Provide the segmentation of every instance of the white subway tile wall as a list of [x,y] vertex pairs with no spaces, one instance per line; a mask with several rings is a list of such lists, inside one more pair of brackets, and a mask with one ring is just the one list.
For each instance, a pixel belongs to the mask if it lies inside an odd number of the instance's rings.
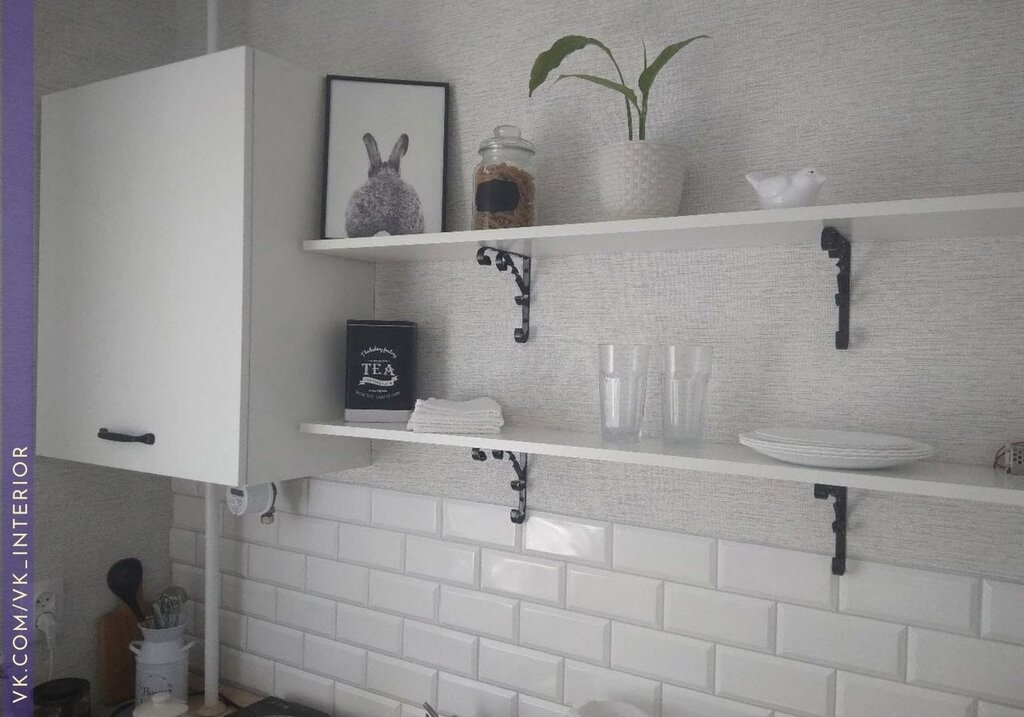
[[517,526],[508,519],[508,508],[500,506],[451,500],[446,498],[443,502],[443,535],[447,538],[510,548],[516,547]]
[[714,645],[708,642],[670,634],[658,630],[614,622],[612,629],[611,664],[613,668],[637,673],[667,682],[685,685],[708,691],[712,689],[712,678]]
[[338,717],[400,717],[402,703],[338,682],[335,686],[335,695],[334,714]]
[[951,687],[958,691],[982,697],[993,697],[1018,706],[1024,706],[1024,646],[1013,645],[927,630],[910,628],[908,644],[908,682],[934,687]]
[[332,521],[281,513],[275,518],[278,523],[278,544],[282,547],[319,555],[330,558],[337,558],[338,548],[338,525]]
[[979,702],[978,707],[978,717],[1024,717],[1024,710],[1019,710],[1003,706],[983,702]]
[[569,710],[567,706],[543,700],[525,695],[520,695],[518,699],[518,717],[566,717]]
[[280,664],[276,664],[275,669],[275,692],[279,697],[301,703],[320,710],[332,711],[334,706],[334,680]]
[[689,586],[666,583],[664,590],[664,629],[707,639],[717,642],[751,648],[771,652],[774,640],[776,603],[772,601]]
[[428,624],[405,619],[403,642],[403,653],[405,658],[420,662],[462,674],[475,676],[477,669],[477,637]]
[[[222,591],[221,596],[222,606],[245,614],[272,620],[276,618],[276,599],[277,591],[275,587],[265,584],[228,575],[223,575],[222,580]],[[202,594],[189,591],[191,595]]]
[[986,637],[1014,642],[1024,643],[1024,586],[989,580],[984,580],[983,585],[981,623],[981,634]]
[[278,588],[277,606],[277,622],[303,630],[308,633],[315,633],[333,637],[336,631],[336,604],[330,600],[300,592]]
[[365,675],[367,651],[333,640],[307,634],[304,643],[303,665],[308,670],[321,673],[336,679],[355,684],[363,684]]
[[791,605],[780,605],[778,609],[777,642],[777,654],[784,656],[896,679],[902,678],[904,667],[902,657],[906,629],[898,625]]
[[372,489],[362,486],[313,479],[309,481],[309,504],[308,511],[310,515],[357,523],[369,523],[371,519],[371,511]]
[[572,707],[578,707],[592,700],[612,700],[630,703],[651,715],[657,715],[660,708],[661,684],[656,681],[587,664],[567,660],[565,664],[564,687],[564,703]]
[[551,699],[560,699],[562,692],[562,668],[563,658],[535,650],[513,646],[492,640],[481,640],[479,648],[479,678],[484,681]]
[[533,513],[523,527],[523,548],[525,552],[539,553],[602,566],[607,566],[610,560],[610,549],[611,543],[610,524],[562,518],[544,513]]
[[305,583],[305,573],[306,559],[304,555],[295,552],[255,545],[250,547],[249,556],[248,575],[256,580],[292,587],[303,588]]
[[509,641],[515,641],[517,632],[518,600],[472,591],[442,586],[439,610],[439,623],[482,635],[492,636]]
[[607,664],[610,641],[610,620],[541,605],[523,603],[520,607],[519,640],[520,644],[599,663]]
[[369,605],[374,608],[395,612],[426,620],[436,620],[439,584],[411,577],[371,570],[369,589]]
[[832,669],[733,648],[721,647],[716,650],[715,684],[717,693],[731,698],[822,717],[829,716],[834,698],[834,681],[835,673]]
[[859,717],[866,714],[875,717],[906,717],[916,715],[932,717],[971,717],[972,700],[966,697],[941,693],[916,687],[858,675],[839,672],[837,684],[837,717]]
[[[225,538],[221,538],[219,542],[219,559],[222,573],[228,573],[245,576],[247,569],[249,545],[243,542]],[[199,564],[205,566],[205,550],[200,548],[197,553]]]
[[437,670],[390,657],[370,653],[368,656],[366,682],[367,687],[391,697],[412,704],[421,704],[425,702],[436,703],[436,688]]
[[833,580],[831,573],[830,558],[826,556],[798,552],[757,545],[720,541],[718,548],[718,587],[724,590],[744,593],[794,603],[811,605],[828,609],[832,608]]
[[679,582],[690,583],[707,587],[713,586],[716,562],[716,541],[712,539],[624,525],[614,525],[614,543],[613,566],[615,570],[649,575]]
[[169,554],[172,561],[182,562],[191,564],[196,562],[197,556],[196,549],[200,536],[195,532],[176,528],[172,528],[170,532],[169,541]]
[[483,589],[512,594],[526,598],[556,603],[561,603],[564,595],[564,564],[544,559],[525,556],[484,549],[482,553],[481,584]]
[[372,495],[372,523],[378,526],[392,528],[408,532],[426,533],[433,535],[438,532],[440,521],[440,498],[374,489]]
[[368,598],[369,568],[310,556],[306,560],[306,591],[357,604],[366,604]]
[[341,523],[339,533],[339,560],[396,570],[402,570],[404,563],[405,536],[400,533],[355,525]]
[[[222,678],[240,686],[301,701],[339,717],[412,717],[426,698],[458,717],[564,717],[567,709],[593,699],[623,699],[658,717],[1024,717],[1024,586],[978,576],[943,573],[851,560],[843,578],[832,577],[827,556],[551,514],[536,514],[520,529],[508,520],[508,508],[309,479],[280,508],[274,525],[225,515],[222,538]],[[202,502],[175,481],[174,520],[170,536],[173,577],[198,596],[203,588]],[[194,633],[202,634],[201,605],[197,605]]]
[[602,570],[570,565],[567,580],[567,607],[649,625],[657,625],[659,621],[662,585],[660,581]]
[[[726,699],[689,689],[680,688],[670,685],[663,685],[662,694],[662,717],[771,717],[772,710]],[[777,717],[782,717],[782,713],[776,712]]]
[[272,623],[253,618],[249,618],[247,622],[247,638],[246,649],[262,656],[294,665],[302,665],[303,657],[304,634],[297,630]]
[[439,678],[437,708],[448,714],[457,715],[461,717],[515,717],[517,693],[508,690],[452,675],[442,673]]
[[952,575],[860,561],[848,561],[846,576],[840,580],[840,607],[843,611],[891,621],[960,632],[972,632],[976,609],[977,579],[959,575]]
[[455,544],[417,536],[408,536],[406,544],[406,573],[471,586],[476,585],[479,556],[479,548]]

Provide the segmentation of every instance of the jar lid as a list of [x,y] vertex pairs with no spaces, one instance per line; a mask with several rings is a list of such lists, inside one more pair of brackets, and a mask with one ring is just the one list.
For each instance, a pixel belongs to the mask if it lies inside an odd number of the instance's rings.
[[184,703],[176,700],[172,700],[170,692],[163,692],[152,695],[151,698],[136,706],[133,712],[133,717],[178,717],[184,714],[188,711],[188,706]]
[[479,152],[496,149],[515,149],[535,153],[535,146],[530,142],[522,138],[520,129],[516,126],[512,125],[500,125],[495,128],[494,132],[494,136],[488,138],[481,142]]

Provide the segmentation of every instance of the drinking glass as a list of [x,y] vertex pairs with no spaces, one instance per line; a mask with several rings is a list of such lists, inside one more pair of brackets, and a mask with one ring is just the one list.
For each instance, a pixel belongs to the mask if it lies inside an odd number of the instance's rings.
[[638,442],[641,436],[646,392],[649,355],[649,346],[626,344],[599,344],[599,370],[602,440],[609,442]]
[[662,416],[664,441],[671,443],[678,443],[699,440],[701,436],[706,391],[711,370],[713,349],[711,345],[679,345],[671,344],[664,347],[662,366]]

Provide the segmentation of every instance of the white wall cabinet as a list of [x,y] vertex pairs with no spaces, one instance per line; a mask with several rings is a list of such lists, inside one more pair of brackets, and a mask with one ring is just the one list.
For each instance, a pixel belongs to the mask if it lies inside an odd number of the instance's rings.
[[[302,250],[302,241],[319,235],[323,124],[323,79],[260,52],[242,47],[46,96],[42,106],[40,217],[37,452],[46,456],[229,485],[266,482],[369,464],[369,440],[356,439],[343,442],[299,433],[298,424],[309,416],[338,414],[343,408],[345,320],[373,316],[373,266],[359,261],[326,261]],[[129,435],[154,434],[153,444],[99,439],[100,428]]]

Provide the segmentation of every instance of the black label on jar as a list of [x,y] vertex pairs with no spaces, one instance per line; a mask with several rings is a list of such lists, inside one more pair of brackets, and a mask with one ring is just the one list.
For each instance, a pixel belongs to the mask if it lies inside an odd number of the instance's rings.
[[476,211],[481,212],[506,212],[513,211],[518,207],[520,200],[520,194],[518,185],[512,181],[501,179],[494,179],[477,184],[475,201]]

